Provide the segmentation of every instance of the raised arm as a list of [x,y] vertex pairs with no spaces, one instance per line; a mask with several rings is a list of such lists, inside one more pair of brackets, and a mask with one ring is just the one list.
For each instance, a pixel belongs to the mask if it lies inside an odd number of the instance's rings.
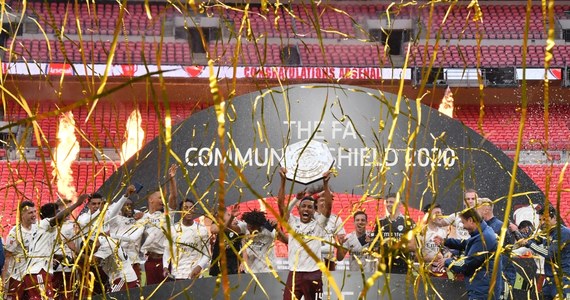
[[275,230],[276,234],[276,236],[277,240],[278,240],[285,244],[288,244],[288,237],[285,232],[284,232],[280,226],[276,226],[274,230]]
[[346,235],[340,235],[336,237],[337,239],[337,243],[336,248],[337,252],[336,253],[336,257],[337,261],[342,261],[345,257],[348,252],[348,248],[345,248],[345,243],[347,242],[348,238],[348,236]]
[[332,194],[330,190],[329,184],[331,173],[332,172],[328,171],[323,174],[323,187],[324,207],[323,216],[327,218],[329,218],[331,214],[332,208]]
[[449,249],[454,249],[462,251],[465,250],[467,244],[467,240],[458,239],[452,238],[444,238],[442,244],[446,247],[451,248]]
[[124,205],[124,204],[129,197],[136,192],[136,187],[133,185],[129,185],[126,192],[118,201],[114,203],[110,206],[109,210],[105,216],[106,220],[109,220],[117,216],[120,212]]
[[240,227],[237,217],[239,213],[239,204],[235,204],[232,208],[229,219],[225,222],[225,228],[228,228],[233,231],[239,234],[244,234],[245,232],[245,228]]
[[75,209],[83,204],[90,197],[86,194],[82,194],[84,195],[79,196],[78,200],[73,204],[69,206],[63,210],[57,213],[57,215],[49,220],[50,226],[53,227],[57,225],[57,224],[61,224],[65,218],[71,214]]
[[175,178],[178,167],[176,164],[172,164],[169,169],[168,171],[169,175],[169,189],[168,206],[172,211],[176,210],[178,205],[177,196],[177,189],[176,178]]
[[280,185],[278,193],[278,204],[279,212],[282,218],[283,218],[287,223],[289,218],[289,214],[285,200],[285,192],[286,174],[287,170],[285,168],[281,168],[279,172],[280,178]]
[[111,234],[111,237],[114,238],[127,242],[135,242],[139,240],[142,236],[144,232],[144,226],[137,226],[134,230],[130,230],[125,233],[121,234],[117,234],[115,233]]
[[304,198],[306,194],[306,189],[302,189],[304,190],[298,192],[295,197],[295,198],[290,201],[289,202],[287,209],[288,209],[288,212],[291,212],[294,206],[296,206],[300,200]]

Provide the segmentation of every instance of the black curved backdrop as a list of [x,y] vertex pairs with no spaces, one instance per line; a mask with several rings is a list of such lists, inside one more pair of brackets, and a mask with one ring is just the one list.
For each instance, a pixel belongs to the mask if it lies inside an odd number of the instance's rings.
[[[337,176],[331,181],[335,192],[359,195],[384,195],[390,191],[402,190],[403,200],[416,209],[431,201],[438,201],[448,213],[463,207],[462,193],[465,188],[476,188],[481,196],[499,200],[496,211],[501,216],[509,187],[513,162],[498,148],[471,129],[427,106],[377,90],[346,85],[306,84],[280,87],[243,95],[227,101],[225,149],[231,151],[230,160],[220,163],[221,143],[217,136],[218,124],[214,107],[199,112],[173,127],[171,148],[166,145],[164,134],[148,143],[105,182],[99,191],[113,199],[124,189],[122,182],[139,182],[145,186],[139,197],[143,200],[148,191],[164,183],[168,166],[177,155],[186,171],[178,171],[177,180],[180,197],[193,197],[201,200],[205,207],[214,207],[218,198],[220,164],[225,166],[225,201],[227,205],[277,194],[279,160],[283,147],[310,138],[327,143],[336,162]],[[534,202],[541,202],[544,194],[522,170],[518,168],[514,193],[531,193],[514,198],[516,202],[528,197]],[[266,153],[273,153],[272,160],[267,158]],[[303,188],[299,183],[291,191]],[[137,206],[145,206],[142,200]]]

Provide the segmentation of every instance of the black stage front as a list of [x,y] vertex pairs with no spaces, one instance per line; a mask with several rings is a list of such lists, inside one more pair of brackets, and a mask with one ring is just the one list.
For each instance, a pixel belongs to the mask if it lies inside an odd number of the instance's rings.
[[[374,283],[363,297],[359,297],[364,288],[366,282],[373,274],[347,271],[333,271],[331,275],[341,291],[342,299],[467,299],[464,282],[460,280],[451,280],[446,278],[430,277],[426,280],[432,281],[427,285],[425,279],[418,275],[394,274],[383,275],[371,281]],[[99,298],[117,299],[224,299],[224,295],[218,278],[209,277],[195,280],[181,280],[157,285],[147,286],[138,290],[107,294]],[[280,271],[275,274],[269,273],[256,274],[256,279],[250,274],[229,275],[230,291],[229,299],[282,299],[284,286],[288,273],[287,271]],[[513,290],[513,299],[536,299],[536,291],[533,279],[524,285],[526,290]],[[329,286],[325,278],[323,299],[337,299],[341,298]],[[522,264],[527,274],[534,274],[536,267],[532,259],[517,260]]]

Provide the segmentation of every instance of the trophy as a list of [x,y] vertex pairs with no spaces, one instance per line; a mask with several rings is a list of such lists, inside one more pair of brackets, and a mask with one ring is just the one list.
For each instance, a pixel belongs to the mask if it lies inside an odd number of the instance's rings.
[[323,173],[331,169],[335,161],[333,158],[327,145],[321,142],[312,139],[310,140],[304,140],[290,145],[285,148],[283,159],[281,161],[281,166],[287,169],[286,178],[305,185],[307,185],[323,178]]

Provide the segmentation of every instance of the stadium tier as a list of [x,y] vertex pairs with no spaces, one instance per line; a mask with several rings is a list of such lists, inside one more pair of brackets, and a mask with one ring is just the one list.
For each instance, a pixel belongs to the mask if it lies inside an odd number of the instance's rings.
[[[97,106],[90,119],[86,121],[89,112],[86,106],[72,110],[76,124],[80,148],[119,148],[124,141],[124,137],[127,119],[134,109],[138,107],[141,113],[141,127],[145,132],[145,141],[150,141],[159,135],[163,122],[165,113],[162,107],[160,112],[155,110],[154,104],[145,102],[115,102],[101,101]],[[460,106],[455,109],[456,118],[472,129],[478,132],[503,150],[515,150],[516,146],[518,129],[520,120],[520,109],[515,106],[485,106],[483,119],[479,118],[480,110],[479,106]],[[570,149],[570,105],[555,105],[549,109],[548,138],[548,150],[565,150]],[[547,148],[543,108],[535,105],[529,107],[525,128],[523,132],[523,150],[541,150]],[[45,138],[42,145],[56,146],[58,117],[39,117],[38,122]],[[193,113],[206,107],[193,105],[183,102],[171,102],[170,107],[173,124],[183,121]],[[14,103],[8,103],[5,120],[16,122],[28,117],[24,110]],[[33,112],[46,113],[54,110],[59,106],[49,101],[37,101]],[[28,147],[36,147],[40,144],[34,135]],[[482,128],[478,127],[481,120]],[[31,130],[31,125],[27,126]]]
[[[465,5],[435,5],[432,12],[430,6],[390,6],[386,3],[369,4],[365,3],[342,4],[333,2],[315,7],[299,4],[284,5],[264,12],[258,4],[247,7],[215,6],[209,7],[196,19],[176,18],[179,14],[172,6],[162,3],[151,3],[147,9],[143,3],[129,3],[124,12],[123,23],[117,23],[120,12],[119,6],[109,2],[91,5],[85,3],[69,4],[62,2],[29,1],[25,12],[29,18],[20,29],[22,35],[9,39],[5,45],[13,50],[4,52],[4,61],[51,62],[67,62],[93,64],[107,64],[115,30],[119,33],[112,64],[143,64],[184,65],[199,64],[204,61],[195,58],[203,53],[186,31],[197,26],[202,17],[217,18],[216,30],[206,30],[204,34],[209,41],[209,49],[205,49],[218,65],[253,66],[257,65],[344,66],[368,67],[402,66],[412,32],[422,33],[411,47],[410,66],[428,66],[433,58],[435,66],[457,68],[522,66],[522,37],[524,33],[525,6],[520,4],[481,4],[483,22],[473,22],[474,11]],[[405,20],[405,33],[399,46],[388,41],[386,46],[387,33],[376,27],[386,22],[387,11],[396,22]],[[530,17],[529,39],[542,41],[546,38],[541,5],[533,5]],[[527,67],[540,67],[544,65],[545,45],[530,44],[527,49],[528,53],[525,63]],[[570,47],[563,44],[554,46],[551,66],[564,68],[570,53]],[[565,20],[569,5],[556,5],[554,9],[556,20]],[[555,27],[555,39],[563,40],[562,25]],[[481,33],[482,42],[480,48],[473,43],[477,32]],[[293,50],[294,60],[288,60],[284,52]],[[426,37],[426,29],[431,23],[432,34]],[[15,10],[21,9],[21,4],[15,3]],[[436,47],[435,37],[441,39]],[[237,36],[243,39],[237,44]]]
[[[68,62],[92,64],[106,64],[109,57],[111,46],[111,41],[72,41],[66,40],[61,42],[50,39],[49,43],[42,39],[12,39],[7,42],[7,45],[13,45],[13,50],[5,55],[4,60],[34,62]],[[167,42],[161,45],[157,42],[147,42],[140,41],[136,42],[118,42],[117,47],[113,55],[112,64],[156,64],[160,61],[163,64],[177,64],[188,65],[192,64],[192,58],[188,43],[183,43]]]

